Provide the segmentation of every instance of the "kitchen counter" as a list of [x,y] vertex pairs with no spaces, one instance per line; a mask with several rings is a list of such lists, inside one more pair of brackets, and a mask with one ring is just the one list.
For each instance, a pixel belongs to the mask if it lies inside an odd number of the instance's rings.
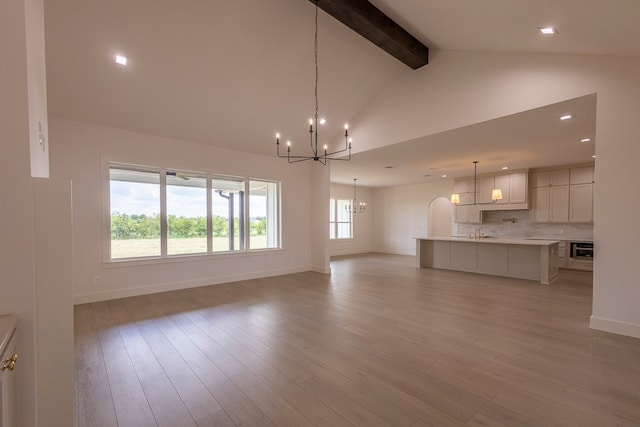
[[560,242],[557,240],[540,239],[528,238],[499,238],[487,237],[474,239],[474,238],[459,236],[446,236],[442,237],[416,237],[416,239],[421,239],[439,241],[452,241],[473,242],[480,243],[503,244],[525,245],[546,246]]
[[547,284],[558,278],[558,253],[559,241],[551,240],[481,238],[477,239],[462,237],[416,237],[416,259],[417,267],[424,268],[438,268],[534,280]]

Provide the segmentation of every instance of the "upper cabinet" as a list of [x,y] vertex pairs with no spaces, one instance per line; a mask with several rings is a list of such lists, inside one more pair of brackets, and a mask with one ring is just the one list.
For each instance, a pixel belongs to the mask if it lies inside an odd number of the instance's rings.
[[[481,211],[495,210],[529,209],[528,196],[528,170],[494,175],[482,175],[475,180],[467,178],[455,181],[455,192],[460,195],[460,204],[469,206],[456,206],[454,212],[454,222],[459,223],[481,223],[482,217]],[[501,189],[502,199],[495,202],[491,199],[493,189]]]
[[561,169],[538,171],[531,172],[531,202],[530,218],[532,222],[556,222],[560,223],[575,222],[593,222],[593,201],[594,167],[590,166],[570,167]]
[[[479,199],[482,204],[480,210],[504,210],[529,209],[528,196],[528,171],[519,171],[514,172],[489,176],[483,176],[478,179],[478,183]],[[502,194],[502,199],[495,202],[492,199],[492,193],[493,189],[500,189]]]
[[[474,193],[475,189],[474,180],[466,180],[456,181],[454,189],[457,194],[458,192],[460,199],[460,205],[456,205],[454,208],[454,222],[459,223],[472,223],[474,224],[482,222],[481,212],[479,208],[480,205],[474,204]],[[479,201],[476,196],[475,204]]]

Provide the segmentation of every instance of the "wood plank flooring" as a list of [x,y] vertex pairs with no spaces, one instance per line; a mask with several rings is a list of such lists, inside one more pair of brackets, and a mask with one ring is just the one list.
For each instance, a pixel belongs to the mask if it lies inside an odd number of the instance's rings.
[[549,286],[530,281],[414,267],[414,257],[373,254],[332,259],[332,274],[303,273],[75,306],[76,370],[76,427],[123,426],[410,426],[640,426],[640,340],[588,329],[592,300],[592,273],[562,270],[558,281]]

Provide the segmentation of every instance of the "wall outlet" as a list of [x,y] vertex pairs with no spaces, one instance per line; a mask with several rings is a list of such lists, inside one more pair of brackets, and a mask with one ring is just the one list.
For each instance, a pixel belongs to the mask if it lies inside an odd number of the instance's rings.
[[101,280],[100,276],[94,276],[94,285],[100,285],[101,281]]

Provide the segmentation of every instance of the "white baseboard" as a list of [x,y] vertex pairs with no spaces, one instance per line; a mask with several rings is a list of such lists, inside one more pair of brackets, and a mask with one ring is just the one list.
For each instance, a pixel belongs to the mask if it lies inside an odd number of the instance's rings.
[[362,250],[357,250],[337,251],[332,251],[330,252],[330,256],[339,256],[354,255],[371,253],[378,252],[372,249],[360,249]]
[[324,274],[331,274],[331,268],[329,267],[316,266],[312,266],[311,269],[311,271]]
[[400,251],[385,249],[377,249],[373,252],[383,253],[384,254],[403,255],[416,256],[416,254],[415,250],[411,251]]
[[590,328],[594,329],[618,334],[638,338],[640,338],[640,325],[638,324],[627,323],[614,320],[595,317],[592,315],[590,319]]
[[103,301],[162,292],[227,283],[260,278],[291,274],[309,271],[316,271],[311,267],[293,267],[295,268],[280,269],[223,276],[207,277],[194,280],[162,283],[146,286],[128,288],[76,295],[73,298],[74,305]]

